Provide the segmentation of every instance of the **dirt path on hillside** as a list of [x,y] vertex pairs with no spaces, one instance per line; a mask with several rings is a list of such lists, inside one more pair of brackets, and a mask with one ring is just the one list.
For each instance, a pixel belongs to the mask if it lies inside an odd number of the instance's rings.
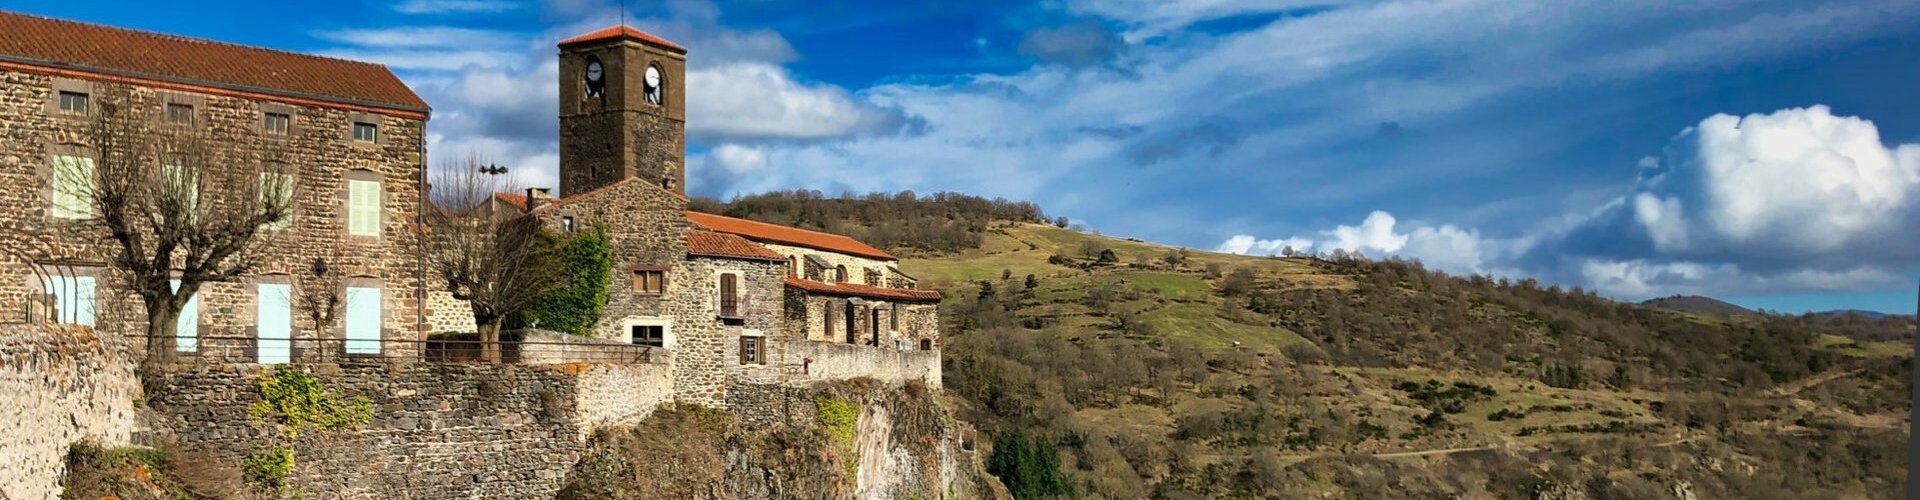
[[1855,375],[1864,371],[1858,368],[1853,370],[1834,371],[1812,376],[1777,387],[1773,391],[1775,396],[1793,396],[1806,389],[1839,379]]

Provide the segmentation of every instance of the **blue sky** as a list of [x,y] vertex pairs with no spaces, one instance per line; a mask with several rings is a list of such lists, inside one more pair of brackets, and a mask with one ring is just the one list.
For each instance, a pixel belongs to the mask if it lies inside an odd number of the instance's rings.
[[[628,22],[690,47],[690,187],[698,194],[721,196],[775,189],[955,191],[1035,201],[1094,230],[1201,248],[1264,254],[1285,248],[1413,257],[1450,272],[1529,276],[1627,299],[1693,292],[1780,311],[1850,308],[1912,312],[1920,261],[1920,89],[1920,2],[1715,1],[1579,0],[1549,2],[1298,0],[793,1],[631,1]],[[554,41],[616,22],[620,4],[601,0],[377,0],[267,3],[202,0],[153,5],[28,0],[7,5],[24,12],[387,63],[433,104],[432,149],[438,159],[472,151],[514,166],[525,183],[551,185],[556,164]]]

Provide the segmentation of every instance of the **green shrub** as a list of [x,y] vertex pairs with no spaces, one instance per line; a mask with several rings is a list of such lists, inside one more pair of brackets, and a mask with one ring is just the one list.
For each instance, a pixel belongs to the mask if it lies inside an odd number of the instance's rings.
[[278,492],[286,487],[286,480],[291,474],[295,465],[295,452],[291,445],[251,451],[242,463],[242,473],[245,481],[267,491]]

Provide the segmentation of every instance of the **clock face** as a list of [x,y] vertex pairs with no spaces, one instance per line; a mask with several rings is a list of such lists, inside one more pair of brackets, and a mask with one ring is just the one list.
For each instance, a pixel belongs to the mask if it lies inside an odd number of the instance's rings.
[[586,72],[586,79],[591,82],[599,82],[603,77],[603,69],[599,61],[592,61],[587,65]]
[[663,95],[660,72],[657,67],[649,66],[644,73],[644,97],[647,103],[657,105],[662,104],[663,100]]

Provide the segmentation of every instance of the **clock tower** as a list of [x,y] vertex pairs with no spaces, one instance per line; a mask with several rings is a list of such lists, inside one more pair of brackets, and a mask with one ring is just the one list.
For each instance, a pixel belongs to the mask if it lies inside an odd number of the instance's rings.
[[685,195],[685,68],[686,48],[623,24],[560,41],[559,52],[560,190],[564,196],[582,193],[630,177],[636,177]]

